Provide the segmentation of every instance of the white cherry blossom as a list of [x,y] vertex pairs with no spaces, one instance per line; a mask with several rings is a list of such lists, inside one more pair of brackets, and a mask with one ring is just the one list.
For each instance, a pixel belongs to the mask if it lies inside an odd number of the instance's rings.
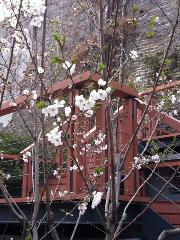
[[107,94],[110,94],[112,89],[110,88],[112,87],[107,87],[106,90]]
[[93,110],[89,109],[91,110],[88,110],[85,114],[86,117],[91,117],[93,114]]
[[79,205],[78,210],[80,211],[80,215],[84,215],[85,212],[87,208],[87,203],[81,203],[83,204]]
[[96,100],[100,99],[99,93],[95,90],[92,90],[91,94],[90,92],[90,98],[94,100],[94,101],[98,101]]
[[138,58],[138,54],[137,51],[133,50],[131,50],[129,55],[133,60],[134,58],[134,60]]
[[72,115],[71,119],[74,121],[77,120],[77,116],[76,115]]
[[65,107],[65,116],[68,117],[69,117],[69,116],[71,113],[71,107]]
[[171,97],[171,102],[174,104],[176,101],[176,97],[177,96],[173,95]]
[[104,100],[107,98],[107,92],[105,90],[101,89],[98,90],[99,98],[99,99],[103,101]]
[[31,92],[32,96],[33,101],[34,100],[37,100],[38,96],[36,91],[35,90]]
[[70,171],[73,171],[71,170],[76,171],[78,169],[77,165],[72,165],[74,166],[70,167]]
[[40,74],[44,73],[44,69],[40,66],[38,68],[38,73]]
[[101,86],[105,86],[106,85],[106,81],[102,80],[104,79],[99,79],[98,81],[98,85]]
[[87,99],[84,105],[84,110],[89,110],[93,108],[94,108],[94,107],[96,103],[92,98],[88,98],[90,99]]
[[23,95],[29,95],[30,93],[31,92],[27,89],[26,89],[24,90],[23,91]]
[[65,61],[63,64],[63,68],[67,70],[69,70],[71,76],[72,75],[73,75],[75,71],[76,65],[77,64],[73,64],[68,61]]
[[103,193],[101,192],[93,192],[93,198],[91,208],[94,209],[96,207],[98,207],[96,206],[100,204]]
[[48,133],[45,135],[48,137],[48,141],[55,145],[55,146],[59,146],[63,144],[62,141],[61,136],[62,138],[62,132],[64,131],[59,131],[59,127],[58,126],[56,127]]

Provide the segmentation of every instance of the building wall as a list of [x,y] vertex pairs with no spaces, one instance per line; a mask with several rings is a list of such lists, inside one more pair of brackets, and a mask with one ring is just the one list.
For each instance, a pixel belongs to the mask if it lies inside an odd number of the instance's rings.
[[[127,17],[133,15],[133,5],[138,7],[140,11],[134,12],[134,16],[137,20],[137,28],[132,33],[130,37],[127,37],[126,48],[130,50],[136,50],[138,53],[138,58],[134,62],[131,73],[134,79],[140,76],[141,82],[146,82],[145,86],[146,85],[150,85],[152,83],[149,77],[149,69],[145,63],[145,58],[151,56],[156,56],[157,52],[159,54],[164,52],[169,42],[171,31],[172,33],[172,24],[175,24],[177,13],[177,0],[160,0],[156,1],[152,0],[135,0],[131,1],[127,4]],[[180,31],[180,26],[178,25],[172,45],[169,52],[169,57],[173,54],[177,54],[176,65],[171,72],[173,72],[172,79],[178,79],[180,76],[180,39],[179,35]],[[153,29],[154,35],[151,39],[147,37],[147,32],[151,30],[149,25],[150,19],[153,15],[159,18],[159,19],[155,25],[155,28]],[[157,2],[158,6],[154,3]]]
[[[177,9],[176,0],[156,0],[161,8],[161,10],[157,7],[154,0],[136,0],[132,1],[127,1],[126,18],[132,18],[133,14],[139,25],[131,31],[127,32],[127,36],[125,44],[126,51],[130,53],[131,50],[136,50],[138,53],[138,58],[127,63],[125,70],[125,81],[132,79],[136,82],[137,77],[141,78],[141,82],[137,82],[138,86],[142,87],[151,85],[151,79],[149,76],[149,71],[150,71],[145,63],[146,56],[153,56],[157,53],[162,53],[167,46],[172,29],[172,22],[174,25]],[[94,69],[94,62],[89,60],[90,57],[89,50],[85,48],[84,55],[81,56],[77,55],[77,51],[82,50],[81,44],[86,47],[89,39],[91,39],[93,34],[96,34],[96,29],[84,11],[80,9],[74,0],[58,1],[60,0],[50,0],[48,8],[48,23],[46,39],[46,53],[51,55],[52,50],[56,49],[52,36],[52,24],[49,24],[50,21],[58,20],[59,22],[58,28],[60,33],[67,35],[67,42],[64,51],[65,58],[70,61],[73,56],[77,56],[77,61],[81,62],[81,66],[77,68],[77,73],[86,70],[87,62],[90,62],[90,69]],[[172,79],[178,79],[180,72],[180,37],[179,39],[180,25],[176,32],[170,52],[170,55],[176,53],[177,57],[176,65],[173,71]],[[146,35],[147,31],[149,31],[149,21],[152,16],[157,16],[159,20],[156,25],[154,31],[154,37],[149,39]],[[11,125],[14,130],[16,125],[20,125],[20,129],[22,125],[21,125],[18,117],[15,117],[14,123]],[[58,80],[64,79],[66,77],[63,71],[58,78]],[[133,13],[133,5],[137,5],[139,9],[137,12]],[[38,31],[38,37],[41,37],[42,32]]]

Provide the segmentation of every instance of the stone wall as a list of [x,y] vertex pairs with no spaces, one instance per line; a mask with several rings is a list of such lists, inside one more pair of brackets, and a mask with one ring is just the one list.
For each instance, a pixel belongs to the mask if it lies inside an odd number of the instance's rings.
[[[138,10],[134,15],[137,20],[137,27],[131,35],[130,37],[127,37],[126,46],[127,50],[136,50],[138,53],[138,58],[134,62],[131,74],[132,74],[134,79],[138,78],[142,81],[147,82],[146,85],[151,85],[151,81],[148,77],[149,70],[145,62],[146,57],[155,56],[164,52],[169,42],[171,31],[172,33],[172,25],[175,24],[177,13],[177,0],[160,0],[156,1],[152,0],[134,0],[133,4]],[[176,67],[174,64],[172,71],[172,79],[178,79],[180,76],[180,26],[178,25],[172,45],[169,52],[169,56],[175,54]],[[147,38],[147,32],[150,31],[149,23],[152,16],[158,17],[158,20],[153,31],[155,35],[151,38]],[[127,17],[133,15],[133,9],[132,3],[130,0],[127,6]],[[158,5],[157,7],[156,2]]]
[[[157,53],[161,53],[166,49],[172,29],[172,24],[174,24],[177,12],[176,0],[156,0],[160,8],[155,4],[155,0],[135,0],[133,1],[128,1],[126,12],[127,19],[132,18],[133,14],[138,23],[136,28],[127,35],[125,46],[127,52],[130,53],[131,49],[137,51],[139,57],[135,60],[129,61],[125,69],[126,73],[126,79],[124,80],[132,79],[138,84],[139,78],[141,81],[141,85],[151,86],[151,80],[149,77],[149,71],[150,71],[145,63],[145,58],[148,56],[153,56]],[[52,38],[52,25],[49,21],[55,20],[59,20],[59,32],[66,35],[67,39],[66,48],[65,46],[64,53],[66,60],[70,61],[73,56],[77,54],[77,49],[82,51],[81,43],[85,48],[84,55],[81,60],[79,57],[77,60],[81,61],[82,65],[77,71],[82,71],[87,69],[87,65],[83,65],[83,63],[87,63],[91,49],[85,47],[96,30],[94,26],[87,16],[85,12],[78,7],[74,0],[58,1],[60,0],[50,0],[48,10],[48,23],[47,28],[46,49],[48,54],[51,54],[52,50],[57,49]],[[169,55],[176,53],[177,57],[176,61],[176,65],[173,71],[172,79],[178,79],[180,72],[180,34],[180,26],[178,26]],[[147,38],[147,33],[149,30],[149,23],[151,16],[157,16],[159,19],[154,28],[154,36],[151,38]],[[19,117],[15,117],[14,122],[12,125],[11,129],[15,129],[18,126],[19,131],[23,123],[19,121]],[[134,5],[138,6],[138,12],[133,13],[133,7]],[[67,76],[62,72],[58,79],[62,79]],[[39,29],[38,37],[42,37],[41,32]],[[92,70],[93,61],[89,64]],[[28,132],[24,129],[21,131],[26,134]]]

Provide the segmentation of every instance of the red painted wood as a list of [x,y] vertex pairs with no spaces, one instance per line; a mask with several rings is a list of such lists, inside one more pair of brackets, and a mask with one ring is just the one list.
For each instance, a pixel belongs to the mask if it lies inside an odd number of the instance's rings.
[[[152,137],[152,140],[161,139],[169,138],[173,137],[180,136],[180,131],[179,133],[173,132],[175,133],[172,133],[164,135],[156,136]],[[149,138],[146,138],[142,139],[142,141],[147,141],[148,139]]]
[[20,160],[21,156],[20,154],[4,154],[3,152],[2,157],[1,159],[0,157],[0,160],[6,159],[7,160]]
[[[161,121],[161,122],[174,129],[177,130],[178,133],[180,133],[180,120],[177,119],[171,116],[169,116],[165,113],[160,113]],[[143,111],[145,110],[146,106],[146,105],[139,101],[137,101],[137,107]],[[158,111],[155,109],[152,109],[148,110],[148,116],[149,114],[152,118],[153,116],[158,114]]]
[[[68,194],[64,196],[61,197],[57,196],[52,200],[56,201],[60,201],[75,200],[82,200],[86,195],[87,197],[87,193],[80,193],[78,194]],[[32,202],[33,198],[31,197],[22,197],[18,198],[13,198],[13,200],[17,203],[25,203]],[[135,199],[133,199],[133,202],[137,202],[148,203],[150,200],[150,198],[144,197],[135,197]],[[120,195],[119,198],[119,200],[127,202],[132,198],[130,196]],[[6,204],[6,203],[5,199],[0,199],[0,204]],[[102,198],[103,199],[105,199],[106,195],[104,194]],[[45,197],[42,197],[42,201],[45,201]]]
[[[124,98],[128,98],[132,96],[134,97],[138,97],[138,93],[136,90],[120,84],[120,83],[115,81],[111,81],[110,85],[114,90],[113,95],[116,96],[120,96]],[[88,81],[95,82],[97,85],[97,81],[101,78],[103,78],[98,74],[89,72],[85,72],[83,73],[78,75],[73,78],[73,82],[75,84],[76,88],[82,88],[84,83]],[[70,79],[65,79],[67,80],[60,81],[47,89],[47,94],[44,93],[44,95],[50,94],[52,95],[56,95],[60,92],[64,94],[70,91],[68,87],[71,83],[72,85],[72,80]],[[0,111],[0,116],[1,116],[17,111],[17,107],[17,106],[12,106],[12,101],[7,101],[2,104]],[[23,108],[25,107],[25,102],[27,98],[28,97],[20,96],[16,98],[15,97],[15,102],[18,106],[18,108],[22,109]]]
[[[176,80],[178,81],[174,81],[167,84],[163,84],[159,86],[157,86],[155,92],[163,91],[166,90],[178,87],[179,85],[180,87],[180,80]],[[153,92],[153,88],[150,88],[146,90],[141,93],[139,93],[138,97],[141,98],[144,96],[149,94]]]
[[24,163],[23,168],[23,175],[22,190],[22,197],[23,197],[27,196],[27,189],[28,175],[28,163]]
[[[136,102],[132,99],[128,99],[130,100],[124,100],[123,107],[124,113],[124,117],[121,123],[121,129],[125,129],[125,134],[121,134],[121,142],[123,146],[128,146],[129,142],[133,135],[137,126],[137,121]],[[127,179],[124,183],[124,194],[127,195],[133,195],[139,185],[139,179],[138,175],[139,175],[138,171],[135,170]],[[127,175],[132,168],[134,158],[137,154],[137,138],[135,138],[128,152],[127,157],[124,163],[124,171]],[[124,152],[128,149],[126,148],[125,148]]]
[[[151,205],[152,208],[161,214],[180,214],[180,208],[178,208],[178,207],[173,204],[170,202],[162,202],[158,201],[160,202],[156,202]],[[178,205],[180,207],[180,202],[176,202],[176,205]]]
[[32,191],[32,161],[30,158],[28,162],[24,162],[23,169],[23,174],[22,189],[22,197],[29,197],[31,195]]
[[[68,130],[70,145],[77,144],[78,147],[76,149],[66,146],[60,147],[56,159],[57,166],[60,170],[60,178],[49,178],[48,182],[52,195],[53,200],[59,201],[63,200],[80,200],[88,194],[84,192],[86,187],[83,181],[82,177],[78,171],[70,172],[70,167],[72,160],[72,156],[76,157],[80,165],[84,166],[83,175],[88,181],[94,181],[93,173],[97,167],[102,166],[105,173],[104,160],[109,157],[109,152],[97,153],[92,150],[88,153],[81,154],[83,147],[94,139],[100,130],[107,134],[106,111],[104,102],[95,110],[95,120],[93,124],[92,119],[88,119],[83,116],[79,117],[77,122],[70,123]],[[138,94],[136,90],[120,84],[119,82],[111,81],[110,85],[113,89],[113,96],[117,96],[124,99],[123,106],[118,113],[115,113],[114,117],[118,124],[118,130],[121,154],[122,158],[125,151],[124,147],[128,144],[137,126],[137,116],[139,121],[141,118],[146,105],[138,100],[134,101]],[[32,201],[32,162],[30,159],[28,163],[24,163],[23,172],[23,177],[22,198],[14,198],[17,203]],[[143,176],[143,168],[140,173],[137,169],[124,183],[125,193],[118,198],[123,201],[129,201],[134,193],[141,184],[139,174]],[[159,129],[156,132],[157,136],[153,135],[153,139],[161,139],[180,135],[180,121],[161,112],[161,121],[178,132],[173,133]],[[173,224],[180,225],[178,218],[179,210],[170,204],[161,202],[152,204],[153,209],[158,212]],[[73,78],[75,85],[75,95],[80,93],[81,89],[85,88],[88,81],[94,82],[95,88],[97,85],[97,81],[102,77],[98,74],[89,72],[85,72]],[[68,87],[72,82],[70,78],[55,84],[47,90],[47,94],[58,95],[58,93],[63,93],[63,96],[68,95],[70,104],[72,105],[74,95]],[[159,112],[154,109],[148,111],[150,122],[144,126],[143,130],[138,135],[139,140],[147,140],[151,133],[156,123],[156,118],[152,118]],[[128,153],[127,158],[124,164],[124,170],[126,174],[131,170],[134,157],[137,155],[138,140],[136,137]],[[0,112],[0,116],[16,111],[18,109],[11,105],[9,101],[2,105]],[[134,202],[142,202],[146,203],[150,202],[150,198],[145,197],[145,191],[144,188],[134,200]],[[180,85],[180,80],[171,84],[157,87],[155,91],[160,91],[172,88]],[[98,179],[96,186],[96,190],[102,191],[106,180],[104,175]],[[158,167],[175,166],[180,165],[180,161],[170,161],[167,163],[160,163]],[[17,97],[16,102],[20,109],[24,108],[26,97]],[[16,155],[4,154],[4,159],[20,160],[20,155]],[[64,155],[63,150],[67,147],[67,165],[63,169]],[[70,188],[70,175],[73,175],[73,189]],[[140,97],[150,93],[153,90],[149,89],[146,92],[139,94]],[[66,191],[69,192],[61,197],[59,193]],[[74,109],[74,114],[79,114],[78,109]],[[69,122],[63,126],[67,130]],[[0,199],[0,204],[5,203],[5,200]],[[40,186],[40,192],[42,193],[44,187]],[[147,167],[154,167],[153,162]],[[108,170],[111,169],[108,162]],[[107,144],[107,137],[104,143]],[[108,177],[111,175],[109,170]],[[81,135],[77,134],[83,131]],[[42,202],[45,199],[43,195]]]
[[[161,162],[158,164],[158,168],[167,167],[175,167],[180,165],[180,160],[174,160],[176,161],[171,160],[173,161]],[[149,163],[147,167],[146,165],[142,166],[143,169],[148,168],[154,168],[155,167],[155,163]]]

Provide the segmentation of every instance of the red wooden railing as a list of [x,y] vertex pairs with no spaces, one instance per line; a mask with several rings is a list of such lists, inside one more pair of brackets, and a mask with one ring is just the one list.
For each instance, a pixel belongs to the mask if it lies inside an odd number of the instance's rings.
[[[91,181],[95,180],[93,174],[96,168],[100,166],[103,168],[103,175],[99,177],[98,183],[96,185],[96,189],[105,191],[104,190],[110,176],[110,163],[107,161],[106,165],[103,160],[108,159],[110,153],[108,149],[102,153],[97,153],[90,149],[88,153],[81,154],[82,146],[92,141],[97,135],[100,130],[107,135],[104,143],[108,142],[106,116],[106,110],[105,103],[103,103],[96,109],[94,117],[88,120],[84,118],[79,119],[77,124],[72,124],[69,129],[69,133],[77,135],[79,127],[83,127],[86,131],[73,141],[78,146],[73,153],[77,158],[80,165],[84,166],[82,174]],[[113,81],[109,84],[113,89],[113,97],[121,97],[122,101],[122,105],[120,109],[114,113],[114,117],[117,124],[117,132],[119,137],[121,157],[123,157],[129,142],[135,131],[145,108],[145,104],[138,100],[138,93],[136,90],[120,84],[120,83]],[[87,189],[80,173],[81,172],[69,170],[72,164],[72,150],[65,146],[59,148],[59,149],[56,159],[57,166],[62,170],[59,178],[52,177],[48,179],[48,182],[54,199],[71,198],[81,198]],[[150,122],[147,124],[144,123],[132,144],[128,152],[127,157],[124,163],[124,175],[128,174],[132,167],[133,161],[138,152],[138,143],[144,139],[145,141],[150,135],[155,123],[157,112],[156,110],[151,108],[148,112]],[[22,200],[32,197],[32,162],[30,159],[28,163],[24,163],[23,170]],[[140,185],[140,172],[136,169],[124,183],[124,196],[132,196]],[[100,75],[88,72],[75,76],[74,80],[76,91],[77,95],[89,80],[97,85],[97,81],[102,77]],[[68,79],[57,83],[48,89],[48,94],[57,95],[60,93],[66,94],[69,98],[70,101],[72,97],[72,90],[68,88],[68,87],[72,80]],[[175,130],[180,134],[180,125],[178,120],[163,113],[161,113],[161,121]],[[0,112],[0,116],[2,116],[17,110],[15,106],[11,105],[7,102],[2,105]],[[157,129],[154,134],[154,138],[160,135],[175,134],[161,129]],[[19,108],[24,108],[25,97],[20,97],[15,100]],[[143,190],[139,195],[143,196],[145,200],[145,197]],[[40,191],[43,192],[43,186],[40,186]],[[66,150],[66,156],[62,153]]]

